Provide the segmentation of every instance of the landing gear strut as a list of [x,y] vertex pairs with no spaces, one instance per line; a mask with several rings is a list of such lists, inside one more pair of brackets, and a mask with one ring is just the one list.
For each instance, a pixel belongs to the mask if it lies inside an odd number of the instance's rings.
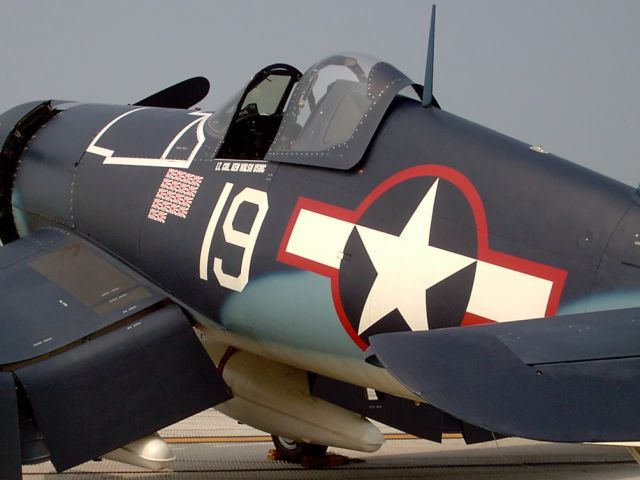
[[305,456],[324,456],[328,447],[323,445],[319,445],[299,442],[285,437],[272,435],[272,440],[276,450],[282,460],[292,463],[300,463]]

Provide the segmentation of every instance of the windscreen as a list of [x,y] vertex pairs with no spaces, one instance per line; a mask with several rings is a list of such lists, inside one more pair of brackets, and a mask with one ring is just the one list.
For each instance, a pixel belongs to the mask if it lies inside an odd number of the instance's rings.
[[285,64],[273,64],[256,73],[250,82],[241,90],[212,114],[205,125],[206,135],[210,140],[208,144],[211,155],[215,158],[253,159],[263,159],[276,134],[283,116],[283,111],[294,85],[302,75],[297,69]]
[[205,125],[205,131],[208,138],[212,137],[218,139],[219,143],[221,143],[225,136],[245,89],[243,88],[234,95],[226,102],[217,109],[207,121]]

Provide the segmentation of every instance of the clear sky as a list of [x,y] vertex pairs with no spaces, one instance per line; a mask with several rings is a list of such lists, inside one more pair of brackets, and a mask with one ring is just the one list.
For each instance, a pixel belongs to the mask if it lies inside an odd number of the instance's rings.
[[[212,91],[200,106],[209,110],[225,100],[263,66],[277,62],[289,63],[304,71],[319,59],[337,52],[354,51],[368,53],[391,63],[422,84],[430,1],[330,0],[201,0],[98,0],[0,0],[0,112],[30,99],[51,98],[111,103],[130,103],[190,76],[204,75],[212,82]],[[640,136],[640,1],[550,0],[439,0],[438,7],[434,93],[444,109],[524,141],[543,145],[547,150],[635,186],[640,180],[640,163],[635,142]]]

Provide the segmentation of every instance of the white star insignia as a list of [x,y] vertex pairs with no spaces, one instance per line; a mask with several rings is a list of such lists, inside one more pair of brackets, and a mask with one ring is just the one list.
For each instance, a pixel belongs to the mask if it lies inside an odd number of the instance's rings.
[[357,229],[377,274],[364,306],[357,334],[361,334],[397,308],[412,331],[428,329],[427,305],[428,297],[426,290],[475,262],[475,259],[429,245],[430,234],[435,200],[439,180],[436,180],[416,209],[399,236],[393,235],[358,225]]

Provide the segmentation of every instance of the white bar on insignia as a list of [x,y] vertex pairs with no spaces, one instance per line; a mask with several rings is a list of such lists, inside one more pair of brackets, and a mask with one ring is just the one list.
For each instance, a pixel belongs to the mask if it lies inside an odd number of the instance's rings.
[[477,261],[475,279],[467,311],[476,315],[499,322],[537,318],[544,317],[553,284],[551,281],[485,262]]
[[344,247],[354,227],[354,224],[322,214],[302,209],[299,214],[290,237],[286,248],[287,252],[333,268],[339,268]]

